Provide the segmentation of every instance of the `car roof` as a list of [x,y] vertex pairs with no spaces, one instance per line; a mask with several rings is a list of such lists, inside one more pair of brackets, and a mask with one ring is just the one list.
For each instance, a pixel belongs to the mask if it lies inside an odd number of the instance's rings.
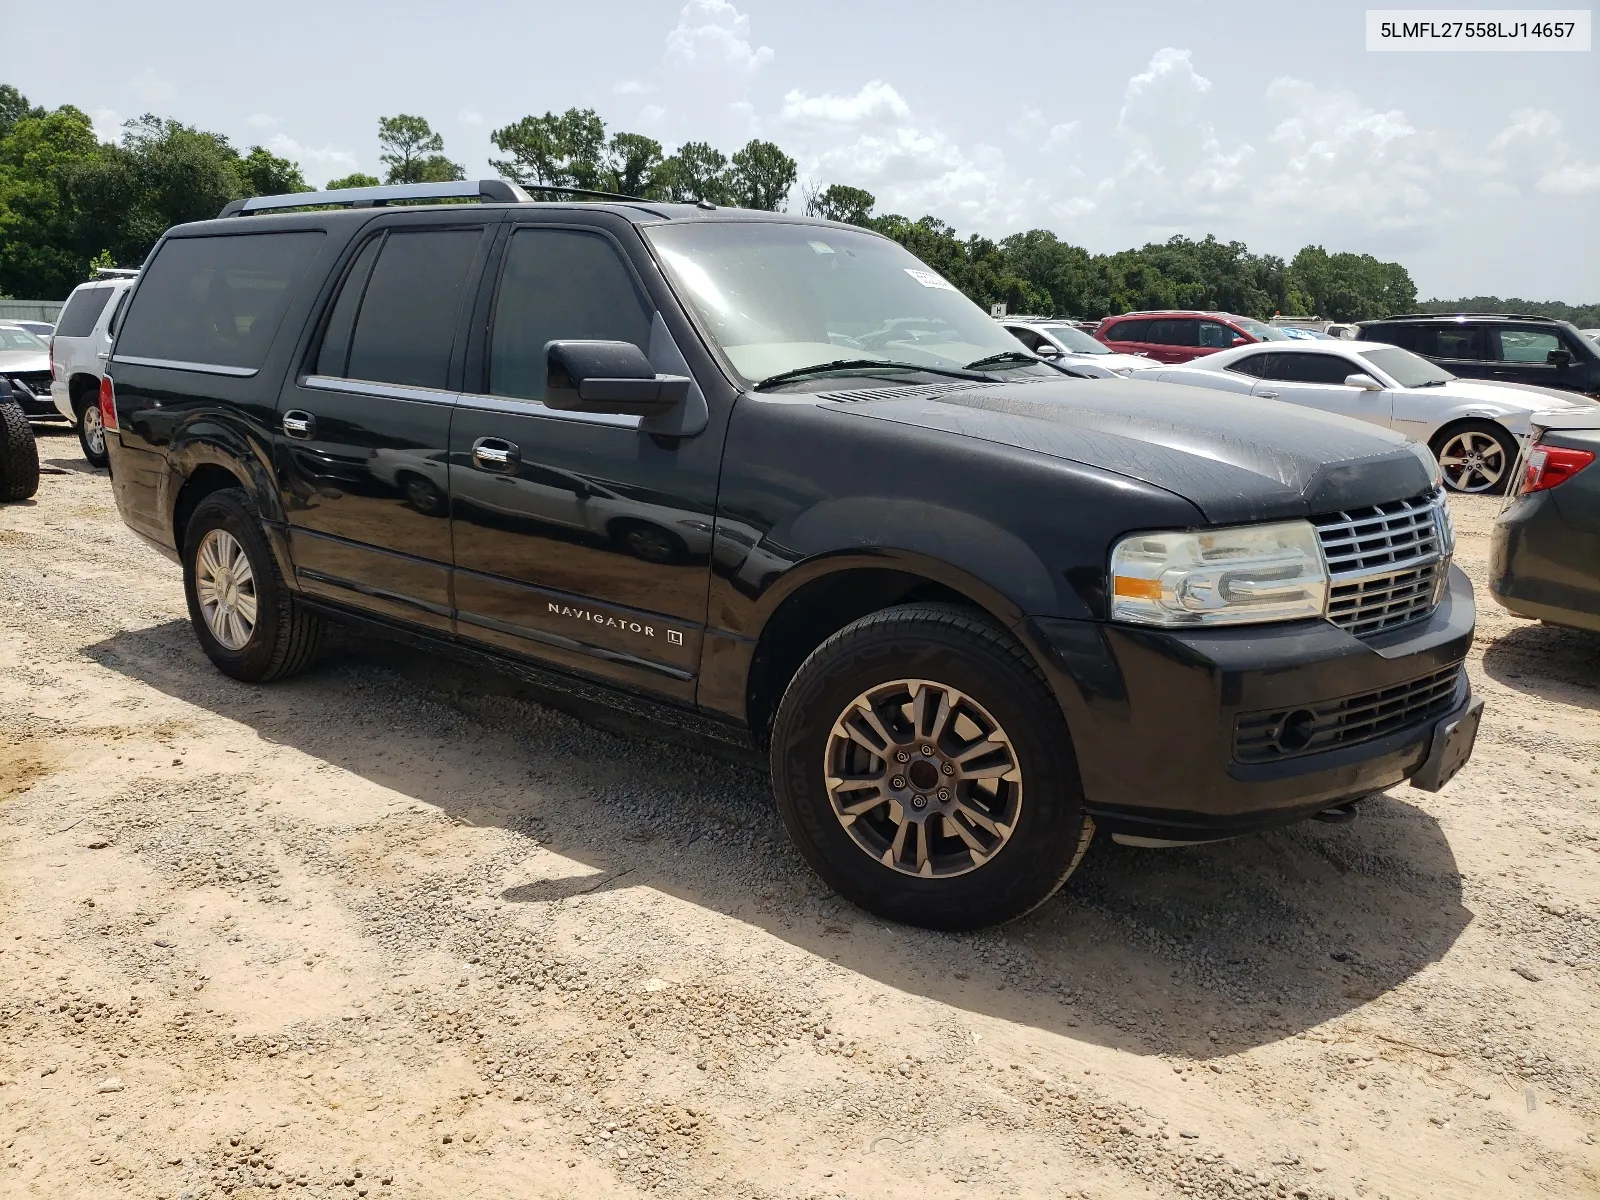
[[1404,314],[1356,322],[1361,327],[1399,322],[1455,322],[1468,321],[1536,322],[1550,324],[1569,324],[1563,319],[1524,314],[1484,313],[1459,312],[1454,313]]
[[1140,310],[1102,318],[1103,322],[1129,317],[1201,317],[1240,321],[1251,319],[1233,313],[1216,310],[1184,310]]

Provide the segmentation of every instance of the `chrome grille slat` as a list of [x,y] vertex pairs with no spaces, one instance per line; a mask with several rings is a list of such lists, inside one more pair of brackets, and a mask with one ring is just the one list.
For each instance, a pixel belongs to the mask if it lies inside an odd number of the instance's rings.
[[[1246,713],[1237,717],[1234,753],[1237,762],[1273,762],[1367,741],[1440,717],[1451,710],[1463,668],[1459,662],[1434,672],[1378,691],[1330,700],[1297,708]],[[1307,740],[1289,749],[1278,741],[1286,721],[1296,712],[1309,712],[1313,719],[1300,727]]]
[[1442,492],[1436,491],[1411,498],[1312,518],[1330,571],[1329,620],[1361,637],[1423,619],[1434,609],[1441,573],[1448,568],[1450,547],[1443,544],[1439,511],[1445,502]]

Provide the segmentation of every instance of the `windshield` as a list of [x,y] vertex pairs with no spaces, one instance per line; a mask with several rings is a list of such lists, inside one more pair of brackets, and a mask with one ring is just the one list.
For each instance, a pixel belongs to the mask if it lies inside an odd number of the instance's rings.
[[1280,328],[1246,317],[1231,317],[1235,325],[1262,341],[1287,340],[1295,340]]
[[779,222],[711,221],[656,226],[647,231],[662,263],[739,374],[751,381],[839,360],[876,359],[954,370],[992,355],[1013,353],[1033,359],[1018,341],[944,279],[896,243],[864,232]]
[[11,351],[27,351],[46,352],[48,348],[45,342],[26,330],[15,327],[0,327],[0,350]]
[[1072,326],[1058,325],[1048,325],[1038,327],[1045,333],[1051,336],[1070,352],[1085,354],[1109,354],[1113,352],[1110,348],[1083,331]]
[[1421,356],[1397,347],[1387,347],[1361,352],[1359,356],[1392,378],[1399,386],[1408,388],[1437,385],[1455,379],[1454,375]]

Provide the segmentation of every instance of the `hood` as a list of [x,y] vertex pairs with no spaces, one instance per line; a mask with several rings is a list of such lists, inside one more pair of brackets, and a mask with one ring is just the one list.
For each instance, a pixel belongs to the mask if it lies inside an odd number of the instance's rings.
[[48,352],[29,350],[8,350],[0,352],[0,374],[27,373],[51,370]]
[[1118,352],[1109,354],[1088,356],[1092,361],[1116,371],[1136,371],[1162,365],[1149,357]]
[[1194,503],[1211,523],[1226,524],[1297,518],[1410,497],[1429,490],[1438,480],[1431,454],[1402,436],[1365,422],[1248,396],[1139,380],[1127,379],[929,387],[901,396],[887,389],[830,394],[823,405],[854,418],[887,421],[974,438],[1103,469],[1165,489]]
[[1578,393],[1520,383],[1466,379],[1458,377],[1438,388],[1408,389],[1419,394],[1434,392],[1468,401],[1495,405],[1503,409],[1527,413],[1558,410],[1567,407],[1590,407],[1596,402]]

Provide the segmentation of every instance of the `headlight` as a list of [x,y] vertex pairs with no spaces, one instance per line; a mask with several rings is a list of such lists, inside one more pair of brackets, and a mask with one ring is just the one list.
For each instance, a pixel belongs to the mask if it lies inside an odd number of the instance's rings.
[[1112,619],[1165,626],[1262,622],[1309,618],[1325,615],[1328,593],[1328,577],[1315,530],[1309,522],[1291,522],[1192,532],[1156,532],[1133,535],[1117,543],[1111,555]]

